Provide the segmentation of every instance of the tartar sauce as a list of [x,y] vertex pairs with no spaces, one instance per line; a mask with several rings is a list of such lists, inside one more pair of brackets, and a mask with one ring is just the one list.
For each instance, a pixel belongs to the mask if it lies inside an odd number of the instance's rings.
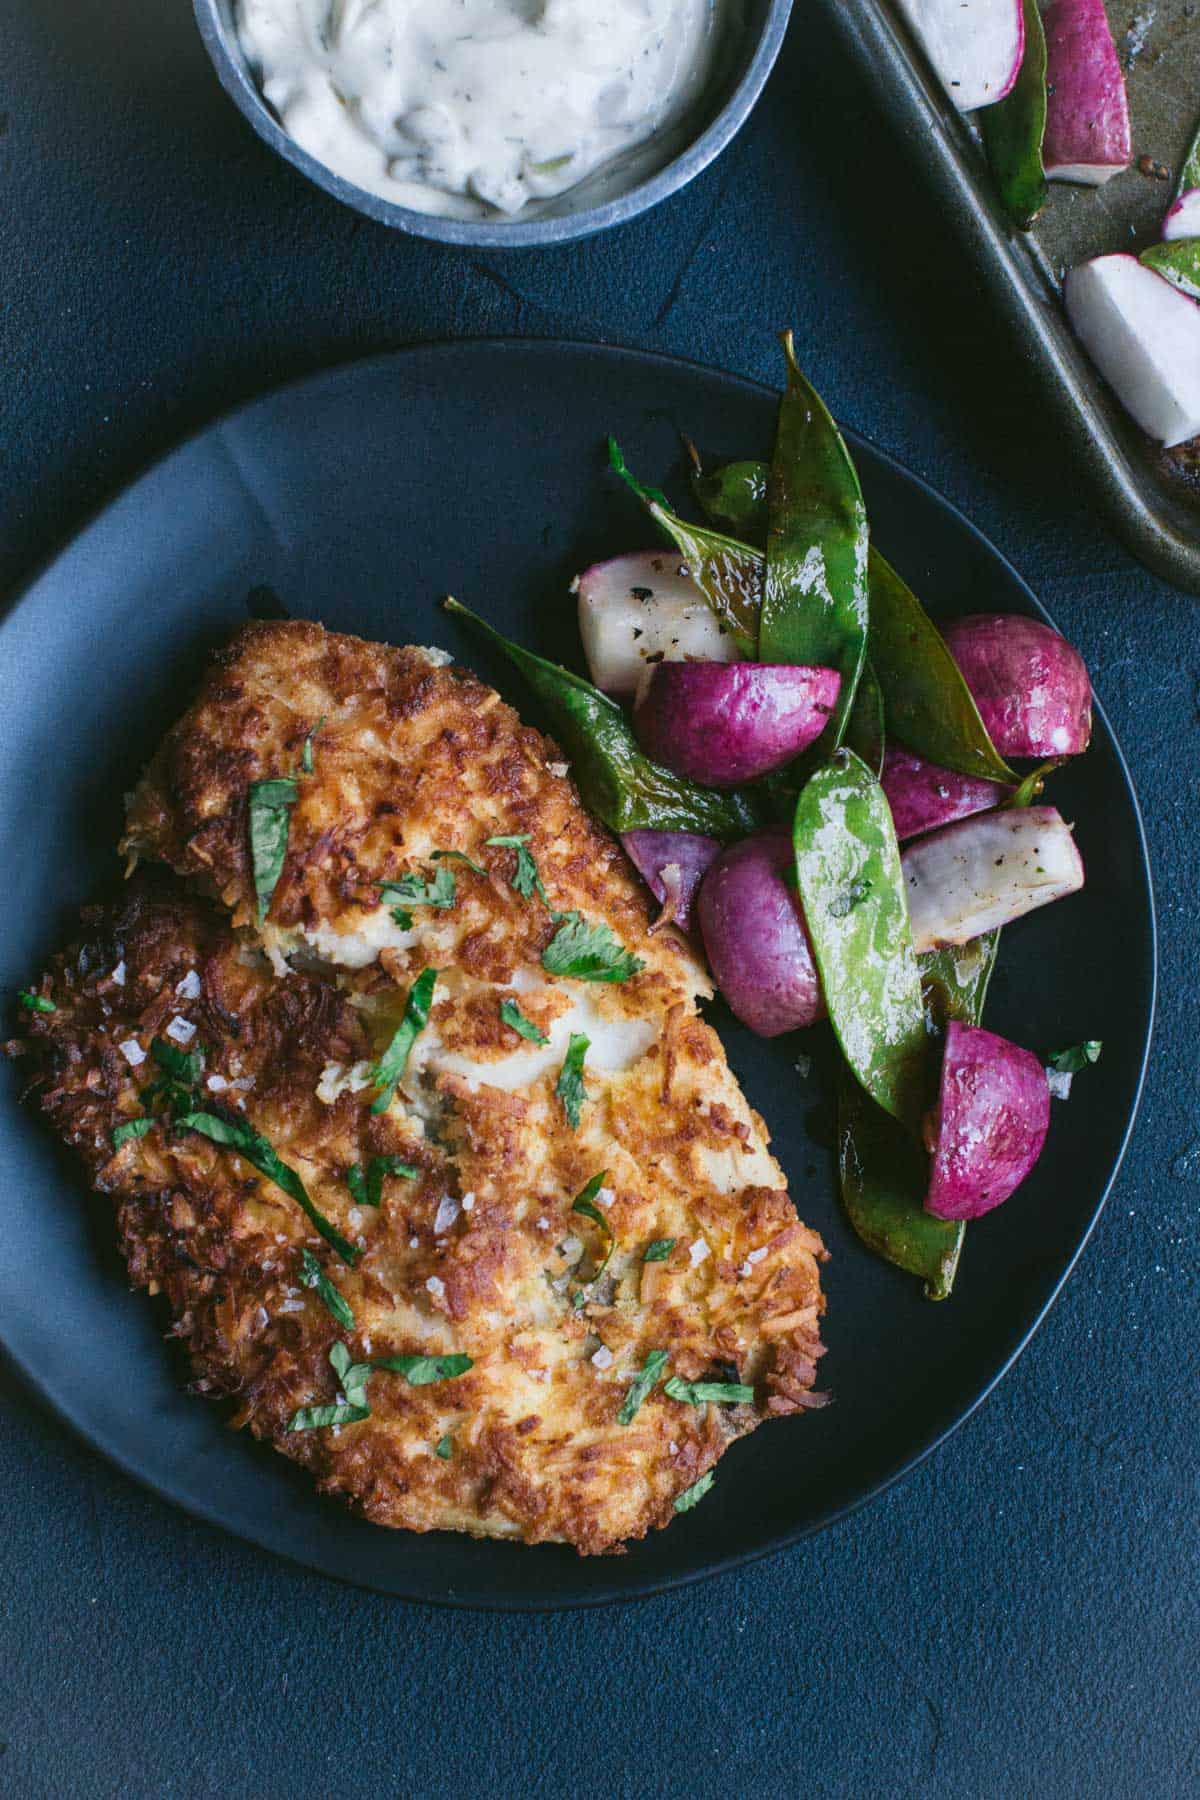
[[665,132],[687,112],[713,68],[721,0],[237,0],[240,42],[267,99],[292,137],[323,164],[361,188],[415,209],[460,218],[496,218],[548,200]]

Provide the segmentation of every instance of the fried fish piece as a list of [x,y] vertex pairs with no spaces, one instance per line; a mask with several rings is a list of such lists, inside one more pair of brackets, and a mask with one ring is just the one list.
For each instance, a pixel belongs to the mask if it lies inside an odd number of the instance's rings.
[[[288,623],[248,628],[218,661],[196,704],[167,738],[132,803],[126,849],[166,860],[189,881],[93,925],[112,945],[75,950],[47,978],[57,1012],[31,1015],[45,1109],[118,1201],[118,1219],[135,1281],[165,1289],[205,1390],[238,1396],[239,1417],[383,1524],[568,1542],[589,1554],[670,1522],[676,1502],[737,1438],[768,1417],[818,1404],[821,1239],[798,1221],[765,1133],[695,1006],[707,978],[678,934],[651,931],[649,902],[616,843],[587,816],[553,746],[475,678],[418,649],[394,650]],[[112,1154],[112,1130],[140,1113],[150,1041],[186,1035],[195,1024],[212,1105],[267,1140],[353,1256],[349,1267],[290,1196],[237,1150],[155,1124]],[[470,1357],[468,1371],[415,1388],[402,1371],[374,1369],[366,1382],[370,1416],[300,1431],[287,1429],[297,1410],[338,1403],[329,1350],[338,1342],[359,1365],[397,1357]],[[296,778],[280,875],[261,923],[248,840],[250,784]],[[302,1281],[307,1251],[354,1316],[351,1330]],[[408,1029],[404,1009],[424,970],[437,975],[428,1024]],[[392,1158],[419,1173],[383,1175],[379,1206],[362,1205],[362,1179]],[[667,1381],[752,1389],[753,1397],[701,1401]],[[379,1065],[397,1033],[411,1048],[393,1088]],[[124,960],[124,989],[94,973]]]

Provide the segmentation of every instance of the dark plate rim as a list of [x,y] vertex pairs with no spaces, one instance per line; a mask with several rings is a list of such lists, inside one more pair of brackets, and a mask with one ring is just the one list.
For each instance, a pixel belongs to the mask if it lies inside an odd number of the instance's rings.
[[[701,1567],[646,1581],[634,1591],[601,1592],[586,1596],[482,1600],[449,1594],[434,1596],[370,1584],[371,1590],[402,1602],[466,1611],[545,1613],[634,1603],[729,1573],[787,1549],[850,1517],[912,1473],[980,1409],[1013,1367],[1049,1314],[1093,1233],[1121,1169],[1137,1121],[1148,1068],[1157,1005],[1158,955],[1156,906],[1144,822],[1128,764],[1102,704],[1096,699],[1093,708],[1105,731],[1131,807],[1146,898],[1149,967],[1145,1038],[1125,1127],[1107,1179],[1075,1247],[1041,1305],[988,1381],[962,1406],[951,1402],[939,1423],[916,1450],[900,1456],[874,1484],[794,1530],[781,1532],[768,1543],[730,1552]],[[779,391],[755,379],[666,353],[578,339],[521,339],[503,336],[432,340],[364,358],[353,358],[272,387],[205,424],[121,486],[51,553],[9,601],[0,620],[0,644],[10,619],[61,559],[109,509],[202,438],[286,394],[338,381],[347,369],[394,368],[410,357],[435,355],[450,361],[465,350],[484,345],[493,353],[556,356],[564,352],[607,355],[651,367],[683,368],[769,399]],[[176,1492],[168,1482],[152,1478],[44,1387],[33,1368],[7,1344],[0,1320],[0,1349],[37,1401],[88,1445],[140,1486],[187,1514],[304,1570],[345,1586],[361,1588],[369,1584],[295,1556],[254,1532],[231,1526],[214,1506]],[[1019,587],[1043,621],[1054,622],[1012,563],[951,500],[864,434],[847,428],[844,433],[852,447],[862,446],[953,518]]]
[[230,29],[221,14],[221,0],[192,0],[197,28],[222,86],[246,121],[266,145],[322,191],[357,212],[401,233],[445,245],[481,249],[535,249],[575,242],[634,219],[685,187],[718,157],[747,122],[779,55],[794,0],[768,0],[763,26],[742,75],[709,125],[655,173],[606,203],[559,215],[536,217],[526,221],[455,220],[405,207],[357,186],[302,148],[284,129],[260,94],[244,59],[230,46]]

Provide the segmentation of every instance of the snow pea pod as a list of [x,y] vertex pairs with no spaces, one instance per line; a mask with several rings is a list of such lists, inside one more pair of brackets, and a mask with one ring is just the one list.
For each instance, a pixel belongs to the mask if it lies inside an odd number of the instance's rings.
[[798,890],[830,1018],[849,1067],[872,1100],[916,1134],[927,1090],[927,1038],[919,972],[913,947],[898,847],[890,810],[880,786],[861,759],[844,747],[808,779],[797,800],[793,836]]
[[1004,99],[980,110],[976,117],[1003,208],[1018,228],[1028,231],[1046,204],[1048,188],[1043,165],[1042,148],[1047,116],[1046,39],[1036,0],[1023,0],[1025,45],[1021,68],[1014,86]]
[[619,445],[610,437],[608,441],[610,466],[640,499],[653,519],[675,543],[687,565],[687,569],[723,628],[733,637],[743,655],[753,660],[758,654],[758,636],[762,583],[762,557],[745,545],[684,520],[672,511],[659,490],[645,486],[629,471]]
[[[912,1137],[869,1100],[859,1085],[844,1071],[838,1085],[838,1153],[843,1203],[857,1235],[877,1255],[924,1281],[928,1297],[940,1301],[951,1293],[966,1228],[961,1221],[942,1221],[925,1212],[923,1203],[929,1176],[927,1159]],[[928,1031],[940,1038],[950,1018],[979,1025],[998,947],[998,930],[962,948],[932,951],[918,958]]]
[[1176,200],[1190,189],[1200,187],[1200,121],[1198,121],[1186,155],[1180,170],[1174,194]]
[[738,790],[717,793],[678,776],[651,761],[641,752],[621,708],[587,681],[507,640],[485,621],[453,599],[445,599],[445,608],[480,632],[519,669],[540,701],[554,734],[571,759],[573,773],[585,804],[614,832],[642,829],[689,831],[724,839],[741,837],[760,823],[754,806]]
[[766,566],[759,623],[758,656],[764,662],[820,665],[838,668],[843,680],[825,744],[833,749],[842,741],[866,654],[868,623],[868,521],[858,476],[836,424],[796,363],[792,333],[782,334],[788,370],[767,486]]
[[1173,241],[1151,245],[1141,252],[1139,260],[1190,297],[1200,299],[1200,238],[1184,238]]
[[864,664],[852,707],[847,720],[844,741],[868,767],[873,776],[879,777],[883,764],[885,744],[885,712],[882,692],[872,664],[869,659]]
[[[870,622],[867,653],[880,690],[888,729],[907,747],[935,763],[967,775],[1010,782],[1017,779],[994,748],[963,676],[939,633],[914,594],[873,544],[869,550]],[[762,495],[765,490],[766,464],[742,461],[707,474],[695,473],[692,485],[701,507],[754,541],[765,531],[766,513]],[[851,745],[870,761],[858,740]]]

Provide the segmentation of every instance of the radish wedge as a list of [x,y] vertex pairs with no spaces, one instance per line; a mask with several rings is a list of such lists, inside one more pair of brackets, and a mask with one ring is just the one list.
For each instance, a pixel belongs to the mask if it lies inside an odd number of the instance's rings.
[[1200,299],[1200,236],[1151,245],[1141,253],[1140,261],[1184,294],[1194,299]]
[[924,1210],[942,1220],[976,1219],[1005,1201],[1030,1172],[1041,1152],[1049,1124],[1050,1098],[1046,1072],[1032,1053],[994,1033],[952,1020],[947,1028],[937,1109],[932,1119],[932,1167]]
[[1189,238],[1200,238],[1200,187],[1193,187],[1185,190],[1169,209],[1164,220],[1162,236],[1166,242]]
[[880,780],[893,817],[897,838],[901,841],[1000,804],[1014,790],[1005,784],[963,775],[930,762],[896,744],[887,745]]
[[1064,283],[1064,302],[1073,328],[1132,417],[1150,436],[1171,447],[1200,434],[1200,308],[1129,254],[1098,257],[1069,271]]
[[1133,151],[1125,83],[1102,0],[1051,0],[1042,13],[1047,47],[1047,117],[1043,145],[1044,169],[1049,179],[1099,186],[1128,166]]
[[722,629],[699,588],[682,570],[678,552],[657,551],[627,555],[589,567],[572,585],[578,599],[579,628],[590,673],[596,685],[609,694],[631,698],[651,660],[685,660],[721,663],[737,660],[738,650],[733,638]]
[[629,857],[656,898],[664,908],[662,923],[673,922],[685,931],[690,930],[693,903],[702,878],[722,849],[720,841],[711,837],[691,833],[640,829],[621,834],[621,842]]
[[1034,619],[1015,614],[976,614],[949,622],[943,629],[944,639],[965,680],[996,749],[1005,757],[1064,757],[1086,750],[1091,734],[1092,695],[1089,677],[1080,654],[1052,628]]
[[901,859],[915,951],[965,944],[1038,908],[1079,890],[1085,882],[1083,865],[1071,831],[1054,807],[1044,806],[982,813],[916,839],[903,848]]
[[816,965],[802,917],[799,899],[784,877],[795,866],[791,836],[786,830],[767,830],[728,847],[710,869],[701,886],[696,909],[710,968],[724,999],[741,1022],[761,1036],[770,1037],[814,1023],[826,1012]]
[[651,670],[636,702],[633,717],[634,730],[645,753],[666,768],[712,788],[731,788],[783,767],[822,734],[834,709],[842,681],[836,669],[781,663],[740,663],[728,666],[709,662],[662,662]]
[[901,0],[901,6],[947,91],[960,111],[967,112],[995,103],[1007,95],[1015,83],[1021,65],[1025,39],[1022,0]]

